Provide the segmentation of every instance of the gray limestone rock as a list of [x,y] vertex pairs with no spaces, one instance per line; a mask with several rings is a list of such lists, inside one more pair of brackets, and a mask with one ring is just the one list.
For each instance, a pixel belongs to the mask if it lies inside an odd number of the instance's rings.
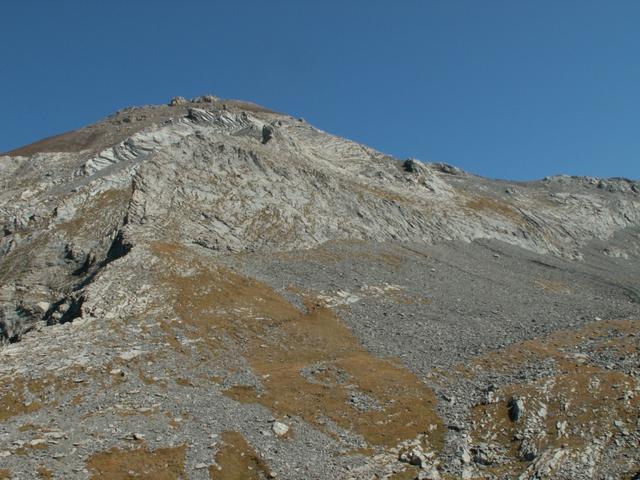
[[174,106],[183,105],[189,102],[188,101],[185,97],[179,96],[175,96],[177,97],[173,97],[169,103],[170,106]]

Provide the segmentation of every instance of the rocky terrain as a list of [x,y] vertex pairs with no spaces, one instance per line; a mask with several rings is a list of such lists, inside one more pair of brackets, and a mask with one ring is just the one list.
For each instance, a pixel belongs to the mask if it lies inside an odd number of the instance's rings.
[[96,124],[0,155],[0,340],[0,479],[95,479],[638,479],[640,470],[640,181],[557,176],[534,182],[491,181],[449,165],[397,159],[320,130],[299,119],[246,102],[204,96],[189,100],[177,96],[169,105],[127,108]]

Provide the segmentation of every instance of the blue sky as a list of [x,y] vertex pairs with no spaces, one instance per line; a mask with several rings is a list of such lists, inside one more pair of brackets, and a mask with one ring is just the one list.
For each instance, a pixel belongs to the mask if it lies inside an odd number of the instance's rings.
[[210,92],[221,97],[247,99],[306,119],[321,129],[362,142],[397,157],[447,162],[485,176],[527,180],[553,174],[640,177],[640,2],[635,0],[595,1],[552,0],[332,1],[161,1],[76,1],[24,0],[2,2],[0,9],[0,151],[5,151],[50,135],[87,125],[125,106],[167,102],[174,95],[194,96]]

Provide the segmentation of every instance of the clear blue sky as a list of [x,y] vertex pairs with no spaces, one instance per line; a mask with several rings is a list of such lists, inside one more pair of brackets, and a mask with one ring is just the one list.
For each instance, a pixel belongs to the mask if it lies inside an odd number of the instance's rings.
[[0,152],[91,123],[125,106],[167,102],[174,95],[192,96],[209,93],[224,97],[251,100],[277,110],[300,116],[322,129],[364,143],[401,158],[414,157],[428,161],[444,161],[486,176],[526,180],[559,173],[640,178],[640,0],[519,0],[313,1],[127,1],[15,0],[0,4]]

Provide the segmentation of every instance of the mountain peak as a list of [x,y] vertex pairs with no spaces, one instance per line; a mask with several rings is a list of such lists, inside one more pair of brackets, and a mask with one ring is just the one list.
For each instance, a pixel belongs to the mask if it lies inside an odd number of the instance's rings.
[[[28,461],[12,446],[1,458],[26,479],[38,458],[30,453],[26,425],[45,425],[42,442],[58,455],[68,455],[74,472],[88,468],[99,478],[117,478],[142,465],[147,473],[170,464],[175,479],[209,467],[212,478],[240,478],[236,474],[305,478],[376,478],[396,472],[420,478],[438,478],[440,470],[458,478],[490,474],[536,478],[546,470],[580,472],[585,452],[601,451],[598,465],[617,465],[610,455],[640,459],[629,434],[639,409],[634,397],[637,322],[640,300],[636,282],[640,257],[640,184],[631,180],[552,177],[536,182],[513,182],[479,177],[447,164],[394,158],[369,147],[325,132],[301,120],[251,103],[205,95],[189,100],[176,96],[166,105],[126,108],[93,125],[37,142],[0,156],[0,224],[0,339],[9,345],[0,351],[3,397],[0,418],[8,445],[24,446]],[[216,453],[215,463],[201,447],[210,444]],[[70,479],[63,465],[54,464],[58,474]],[[620,439],[602,451],[602,439]]]

